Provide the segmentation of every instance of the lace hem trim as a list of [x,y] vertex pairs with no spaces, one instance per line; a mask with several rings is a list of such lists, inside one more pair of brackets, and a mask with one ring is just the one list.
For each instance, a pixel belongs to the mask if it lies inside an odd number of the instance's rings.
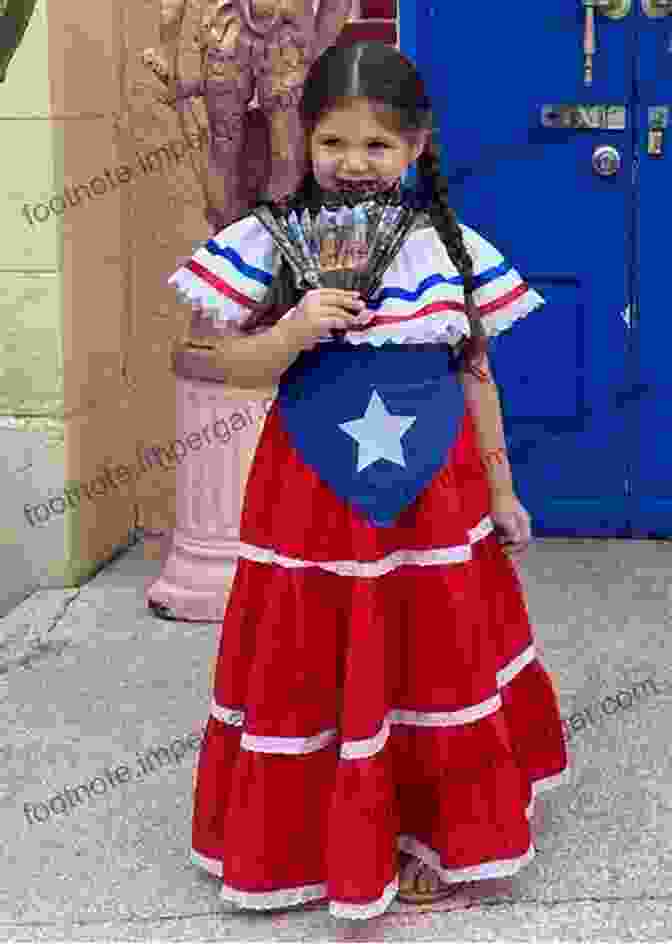
[[[343,340],[355,346],[368,345],[379,347],[385,344],[448,343],[455,347],[464,339],[471,336],[470,322],[465,313],[444,311],[420,316],[416,319],[395,324],[381,325],[345,333]],[[238,325],[247,317],[259,299],[253,299],[226,285],[225,293],[211,288],[187,269],[179,269],[168,281],[174,285],[179,301],[188,304],[204,317],[212,317],[219,322],[231,322]],[[487,336],[494,337],[511,328],[515,323],[547,303],[534,289],[529,288],[522,296],[489,313],[486,309],[498,306],[496,299],[483,305],[482,324]],[[332,343],[333,337],[320,338],[319,344]],[[228,302],[232,308],[227,312],[223,307]],[[293,312],[287,312],[285,318]]]
[[[496,860],[460,869],[442,869],[439,852],[411,835],[403,834],[397,840],[398,850],[414,856],[434,870],[444,883],[451,884],[510,877],[516,874],[533,860],[536,854],[532,842],[523,855],[508,859]],[[267,910],[292,907],[327,898],[327,882],[261,893],[244,892],[223,883],[220,894],[221,901],[234,906],[234,910]],[[329,900],[329,912],[332,917],[354,920],[366,920],[383,914],[389,907],[399,891],[399,873],[387,886],[380,897],[369,903],[362,905]],[[220,861],[205,856],[192,849],[190,858],[194,864],[221,879],[223,874],[223,867]],[[565,781],[568,771],[564,770],[561,774],[533,782],[532,787],[533,795],[554,787]]]
[[558,786],[567,785],[571,778],[572,768],[569,760],[564,769],[557,774],[531,782],[532,798],[526,809],[526,815],[528,819],[532,819],[538,795],[550,789],[553,789]]
[[415,857],[431,868],[440,878],[445,883],[453,883],[470,882],[507,877],[514,875],[535,858],[535,851],[532,842],[523,855],[509,859],[497,860],[459,869],[446,869],[441,867],[440,860],[440,854],[429,846],[411,836],[401,835],[398,840],[399,850]]
[[[183,268],[175,272],[168,281],[174,286],[178,300],[183,303],[190,304],[193,309],[204,317],[211,317],[220,322],[233,322],[239,324],[246,319],[258,301],[227,286],[226,293],[207,286],[205,282],[187,269]],[[225,303],[230,303],[230,312],[223,309]]]
[[[370,738],[341,742],[340,759],[347,760],[369,758],[382,751],[390,736],[392,724],[425,727],[446,727],[473,723],[501,709],[502,703],[500,692],[507,685],[529,664],[537,657],[534,645],[530,645],[502,669],[497,672],[497,693],[480,703],[457,710],[444,712],[425,712],[406,709],[392,709],[384,718],[377,734]],[[243,731],[240,743],[240,749],[254,752],[287,755],[302,755],[326,748],[338,741],[339,733],[338,729],[329,729],[309,737],[288,737],[252,735]],[[245,711],[218,704],[213,696],[209,713],[216,720],[233,727],[244,727]]]
[[[462,338],[471,334],[467,316],[458,312],[440,312],[435,314],[424,315],[415,321],[390,325],[380,325],[363,330],[346,332],[342,340],[356,346],[367,344],[379,348],[386,343],[403,344],[426,343],[447,343],[456,346]],[[322,338],[319,343],[330,343],[334,338]]]
[[546,304],[545,300],[532,289],[528,289],[527,293],[501,311],[490,314],[483,314],[482,323],[488,337],[493,337],[507,330],[517,321],[527,317],[530,313]]
[[291,569],[315,567],[340,576],[370,578],[382,576],[402,566],[437,566],[462,563],[472,559],[471,546],[486,537],[494,531],[494,524],[488,514],[477,526],[468,532],[469,544],[423,550],[400,549],[378,560],[368,561],[343,560],[339,561],[312,561],[289,557],[269,548],[240,542],[238,552],[240,558],[258,563],[282,566]]

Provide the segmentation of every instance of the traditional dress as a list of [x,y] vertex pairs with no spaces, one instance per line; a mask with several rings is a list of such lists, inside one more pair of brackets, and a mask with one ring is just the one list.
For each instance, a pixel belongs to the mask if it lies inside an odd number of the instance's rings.
[[[455,369],[455,345],[470,332],[461,277],[427,216],[408,236],[368,306],[371,321],[300,355],[284,375],[260,438],[248,479],[240,528],[240,556],[222,629],[210,712],[199,761],[193,820],[193,862],[222,879],[221,899],[247,909],[274,909],[327,898],[332,916],[362,920],[384,913],[398,892],[399,850],[416,855],[449,883],[513,875],[534,858],[529,821],[536,793],[562,781],[568,765],[556,695],[537,654],[519,577],[492,529],[489,487],[473,424]],[[281,260],[268,231],[251,215],[224,229],[200,248],[171,278],[184,298],[235,326],[248,315],[251,303],[262,301]],[[488,241],[460,223],[476,276],[475,298],[487,335],[494,336],[545,302]]]

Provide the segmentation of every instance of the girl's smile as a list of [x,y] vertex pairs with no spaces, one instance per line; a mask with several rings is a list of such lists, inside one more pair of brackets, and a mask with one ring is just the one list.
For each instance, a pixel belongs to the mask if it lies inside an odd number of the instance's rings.
[[361,98],[349,98],[320,120],[310,138],[310,151],[314,175],[319,185],[325,190],[384,190],[396,183],[422,151],[428,132],[417,133],[413,142],[400,134],[380,105]]

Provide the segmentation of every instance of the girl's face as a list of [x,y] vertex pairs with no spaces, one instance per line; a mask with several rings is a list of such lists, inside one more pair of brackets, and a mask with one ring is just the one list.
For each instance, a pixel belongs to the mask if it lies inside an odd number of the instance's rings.
[[389,129],[389,119],[385,125],[380,122],[381,110],[365,99],[352,99],[344,105],[333,109],[320,120],[309,140],[313,171],[318,184],[324,189],[334,191],[344,189],[383,190],[395,183],[422,152],[429,132],[417,132],[410,138]]

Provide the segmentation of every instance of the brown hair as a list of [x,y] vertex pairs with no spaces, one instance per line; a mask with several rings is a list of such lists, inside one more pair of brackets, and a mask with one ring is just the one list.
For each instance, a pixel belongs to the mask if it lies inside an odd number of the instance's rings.
[[[411,137],[423,131],[430,131],[426,146],[417,163],[420,192],[427,195],[423,204],[453,263],[463,278],[466,313],[470,323],[471,336],[462,343],[459,355],[460,366],[484,381],[487,377],[477,368],[488,349],[488,340],[473,299],[474,279],[472,258],[466,248],[456,216],[447,199],[448,185],[440,170],[440,149],[431,132],[435,130],[431,107],[422,78],[414,64],[393,46],[376,41],[329,47],[313,64],[305,80],[298,113],[306,136],[306,147],[315,128],[322,117],[343,100],[354,97],[368,99],[378,106],[379,121],[390,123],[401,134]],[[250,331],[273,324],[300,299],[289,267],[284,259],[264,301],[243,324],[243,330]],[[310,167],[292,198],[292,206],[314,205],[317,184]]]

